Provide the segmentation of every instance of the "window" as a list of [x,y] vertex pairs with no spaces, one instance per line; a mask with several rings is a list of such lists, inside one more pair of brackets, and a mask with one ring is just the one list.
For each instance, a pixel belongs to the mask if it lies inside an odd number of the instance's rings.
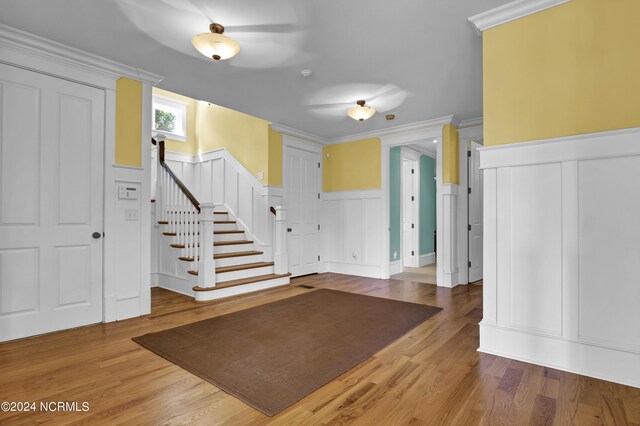
[[181,141],[186,141],[186,114],[187,104],[179,101],[156,95],[153,95],[153,102],[152,127],[153,132],[164,134],[169,139]]

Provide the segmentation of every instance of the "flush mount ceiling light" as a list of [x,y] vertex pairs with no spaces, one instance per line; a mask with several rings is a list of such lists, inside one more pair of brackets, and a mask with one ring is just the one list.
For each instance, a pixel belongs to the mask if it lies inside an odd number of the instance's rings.
[[349,116],[355,120],[359,121],[363,121],[369,118],[375,114],[376,110],[373,108],[365,105],[365,100],[357,100],[357,107],[350,108],[347,112]]
[[216,22],[209,25],[210,33],[202,33],[195,35],[192,39],[193,46],[202,54],[207,57],[212,58],[215,60],[223,60],[228,59],[236,55],[241,50],[238,42],[231,38],[223,35],[224,27]]

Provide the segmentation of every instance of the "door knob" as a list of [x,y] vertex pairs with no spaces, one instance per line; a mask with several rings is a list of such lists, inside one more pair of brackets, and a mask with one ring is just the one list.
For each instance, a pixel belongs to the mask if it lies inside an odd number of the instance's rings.
[[95,239],[99,239],[101,237],[101,233],[97,232],[94,232],[92,235],[93,238]]
[[292,228],[287,228],[287,232],[292,232]]

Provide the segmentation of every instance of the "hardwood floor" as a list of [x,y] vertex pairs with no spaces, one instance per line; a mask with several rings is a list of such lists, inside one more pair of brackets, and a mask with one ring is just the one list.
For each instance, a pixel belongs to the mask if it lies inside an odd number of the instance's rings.
[[[640,389],[628,387],[494,356],[478,353],[478,324],[482,315],[482,285],[476,284],[450,289],[398,280],[379,280],[333,274],[321,274],[292,280],[292,286],[208,303],[195,303],[189,298],[162,289],[152,289],[152,315],[114,323],[94,325],[13,342],[0,345],[0,401],[71,402],[89,402],[89,412],[0,412],[0,424],[238,424],[360,424],[364,425],[447,424],[517,425],[521,424],[640,425]],[[443,311],[369,359],[276,416],[270,418],[217,388],[132,342],[132,337],[224,314],[313,290],[300,285],[334,289],[444,307]]]

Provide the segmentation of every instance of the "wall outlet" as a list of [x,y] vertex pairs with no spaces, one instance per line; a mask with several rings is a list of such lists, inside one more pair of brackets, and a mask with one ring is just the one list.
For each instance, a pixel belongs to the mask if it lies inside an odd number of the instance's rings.
[[257,173],[257,179],[261,181],[261,179],[262,181],[264,176],[262,171],[261,171]]

